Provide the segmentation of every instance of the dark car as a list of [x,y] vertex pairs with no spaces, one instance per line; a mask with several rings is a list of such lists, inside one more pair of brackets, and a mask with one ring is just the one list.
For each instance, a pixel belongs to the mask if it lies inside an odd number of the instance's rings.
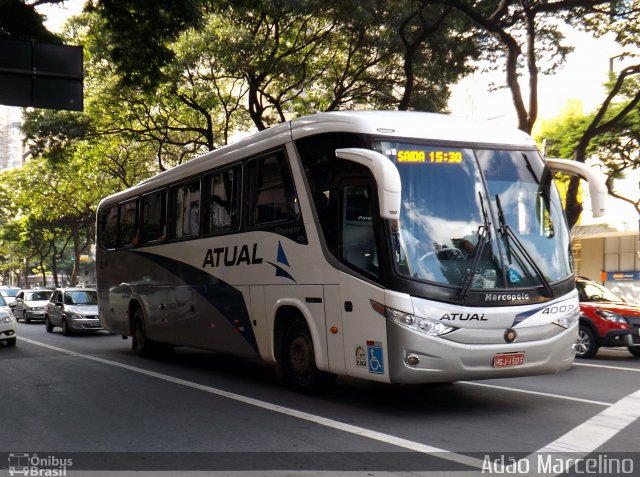
[[85,288],[57,288],[53,293],[45,309],[45,320],[46,330],[49,332],[53,331],[54,327],[61,327],[64,335],[70,335],[78,332],[102,330],[99,320],[97,294],[95,289]]
[[605,287],[585,278],[579,277],[575,281],[579,293],[580,309],[579,335],[575,354],[579,358],[593,358],[600,347],[627,347],[630,353],[637,357],[640,357],[640,306],[627,302]]

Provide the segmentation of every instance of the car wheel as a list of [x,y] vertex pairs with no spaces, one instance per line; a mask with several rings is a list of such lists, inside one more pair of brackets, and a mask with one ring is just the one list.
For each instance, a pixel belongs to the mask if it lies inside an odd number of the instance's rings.
[[15,338],[11,338],[7,340],[6,339],[7,346],[11,347],[15,347],[16,346],[17,338],[13,337]]
[[297,391],[305,393],[317,393],[323,391],[335,381],[335,375],[318,370],[316,366],[312,339],[309,330],[303,320],[297,318],[285,333],[282,343],[280,358],[278,362],[279,372],[284,379],[285,383]]
[[62,329],[63,335],[67,336],[71,336],[73,333],[73,332],[69,326],[66,319],[64,317],[62,320]]
[[48,316],[49,315],[45,315],[45,325],[46,331],[50,333],[54,331],[53,330],[54,326],[51,323]]
[[576,357],[584,359],[593,358],[596,354],[599,348],[593,331],[587,325],[580,325],[578,333],[578,339],[576,345]]
[[634,346],[636,347],[628,347],[629,352],[634,356],[636,357],[640,357],[640,347],[638,346]]
[[142,357],[162,357],[170,355],[174,351],[174,346],[169,344],[155,342],[149,339],[146,334],[146,329],[141,308],[136,308],[133,314],[132,321],[133,325],[132,340],[132,350]]

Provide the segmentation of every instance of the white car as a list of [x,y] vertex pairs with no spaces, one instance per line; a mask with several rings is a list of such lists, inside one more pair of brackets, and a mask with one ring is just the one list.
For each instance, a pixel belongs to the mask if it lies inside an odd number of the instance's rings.
[[0,286],[0,294],[4,299],[6,305],[11,306],[13,303],[17,294],[19,293],[21,289],[17,287],[7,286]]
[[0,295],[0,342],[4,341],[7,345],[11,347],[16,345],[16,322],[2,295]]
[[16,296],[14,302],[10,305],[13,315],[18,322],[22,318],[25,323],[29,323],[33,320],[39,320],[44,321],[45,315],[45,308],[53,292],[52,290],[42,289],[35,289],[31,290],[21,290]]

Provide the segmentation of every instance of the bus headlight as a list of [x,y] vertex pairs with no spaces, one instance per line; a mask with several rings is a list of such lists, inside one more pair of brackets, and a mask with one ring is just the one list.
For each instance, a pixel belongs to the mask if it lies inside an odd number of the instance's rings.
[[553,321],[553,323],[566,329],[567,329],[574,325],[578,321],[579,317],[579,313],[577,310],[574,312],[570,312]]
[[420,317],[391,308],[372,301],[373,308],[388,319],[400,325],[410,329],[431,336],[441,336],[454,330],[456,328],[437,321],[426,318]]

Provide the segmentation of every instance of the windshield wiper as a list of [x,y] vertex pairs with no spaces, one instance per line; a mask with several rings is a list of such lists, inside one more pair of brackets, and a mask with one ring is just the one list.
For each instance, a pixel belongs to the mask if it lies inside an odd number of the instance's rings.
[[474,249],[474,255],[473,260],[463,280],[461,288],[455,298],[459,300],[464,300],[468,293],[474,278],[485,247],[491,240],[491,222],[489,222],[488,215],[481,192],[478,192],[483,216],[483,225],[478,227],[478,241]]
[[519,251],[521,255],[535,272],[544,288],[547,296],[552,298],[554,295],[551,285],[519,239],[506,222],[498,194],[496,194],[496,205],[498,212],[499,227],[498,229],[500,233],[505,239],[505,243],[507,258],[510,266],[512,263],[512,252],[510,244],[510,240],[514,242],[515,248]]

